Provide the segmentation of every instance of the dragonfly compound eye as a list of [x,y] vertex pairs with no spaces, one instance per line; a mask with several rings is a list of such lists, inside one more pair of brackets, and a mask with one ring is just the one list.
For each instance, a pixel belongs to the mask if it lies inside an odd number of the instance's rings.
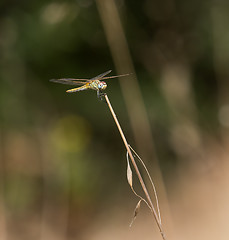
[[101,82],[98,84],[98,88],[101,90],[105,90],[107,88],[107,84],[105,82]]

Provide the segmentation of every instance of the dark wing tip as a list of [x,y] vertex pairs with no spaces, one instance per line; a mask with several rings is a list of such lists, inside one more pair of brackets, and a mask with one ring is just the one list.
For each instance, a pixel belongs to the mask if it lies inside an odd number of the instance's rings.
[[51,79],[48,81],[56,83],[61,83],[66,84],[65,81],[64,81],[61,79]]
[[[103,73],[104,74],[106,75],[112,72],[112,70],[109,70]],[[101,75],[102,75],[102,74],[101,73]]]

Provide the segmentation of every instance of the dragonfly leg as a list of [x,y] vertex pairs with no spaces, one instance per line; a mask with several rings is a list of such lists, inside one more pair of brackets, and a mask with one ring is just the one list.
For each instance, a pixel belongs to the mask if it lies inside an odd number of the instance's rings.
[[102,91],[97,91],[97,96],[100,101],[104,101],[104,97],[106,93],[100,92]]

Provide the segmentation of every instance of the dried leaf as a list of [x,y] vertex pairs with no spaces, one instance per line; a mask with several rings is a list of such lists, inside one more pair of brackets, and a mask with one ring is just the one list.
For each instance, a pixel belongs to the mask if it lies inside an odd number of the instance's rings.
[[131,227],[137,216],[139,212],[142,199],[141,201],[140,199],[136,206],[134,212],[134,213],[130,226]]
[[[151,185],[153,189],[154,194],[156,202],[157,215],[160,225],[161,223],[161,219],[160,210],[158,198],[155,185],[154,184],[152,179],[146,166],[143,161],[140,157],[129,144],[129,147],[134,154],[134,155],[139,161],[142,165],[146,172],[150,181]],[[151,207],[150,209],[152,210]]]
[[133,180],[132,179],[132,171],[130,166],[128,156],[127,158],[127,178],[128,182],[132,189]]

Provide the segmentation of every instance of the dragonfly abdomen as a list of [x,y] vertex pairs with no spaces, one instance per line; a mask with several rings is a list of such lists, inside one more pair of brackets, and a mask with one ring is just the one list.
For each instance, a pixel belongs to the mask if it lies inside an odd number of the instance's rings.
[[86,85],[79,87],[67,90],[66,92],[71,93],[85,90],[89,89],[89,87],[86,83]]

